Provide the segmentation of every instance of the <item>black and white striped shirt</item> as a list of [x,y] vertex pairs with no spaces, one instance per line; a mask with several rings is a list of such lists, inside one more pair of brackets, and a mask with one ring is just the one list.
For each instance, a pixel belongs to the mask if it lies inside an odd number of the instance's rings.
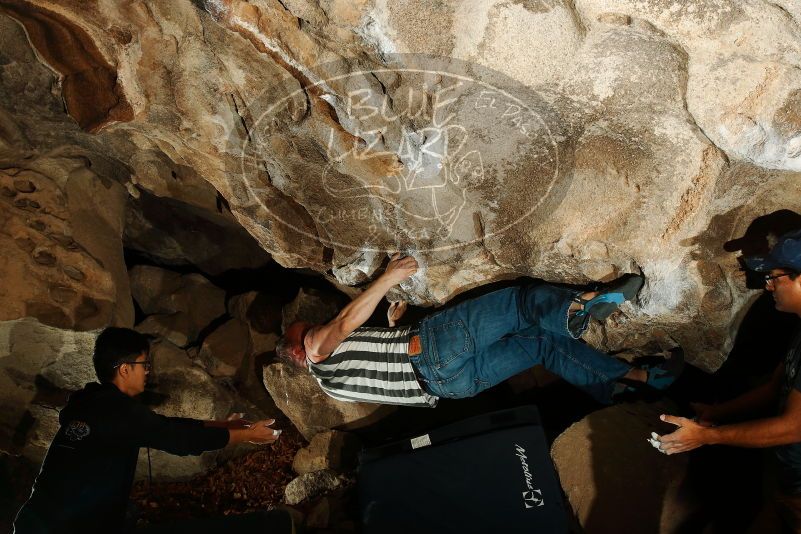
[[421,388],[408,355],[408,346],[413,327],[388,328],[370,327],[360,327],[348,336],[324,362],[316,363],[307,360],[309,370],[326,394],[338,400],[431,407],[436,406],[438,398],[427,393]]

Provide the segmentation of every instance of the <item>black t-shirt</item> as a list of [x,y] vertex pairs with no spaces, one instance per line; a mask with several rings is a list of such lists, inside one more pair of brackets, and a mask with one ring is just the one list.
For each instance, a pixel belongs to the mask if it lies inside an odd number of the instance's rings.
[[[801,494],[801,443],[793,443],[786,445],[775,447],[775,455],[778,463],[777,476],[780,491],[786,494]],[[784,363],[784,375],[779,398],[779,414],[783,413],[790,393],[794,389],[801,392],[801,327],[799,327],[786,353]]]
[[148,447],[179,455],[192,455],[224,447],[229,439],[228,429],[205,427],[202,421],[158,415],[134,399],[122,393],[112,384],[91,383],[71,396],[67,405],[60,413],[60,428],[47,453],[29,499],[20,511],[15,522],[15,534],[55,532],[62,533],[121,532],[140,447]]

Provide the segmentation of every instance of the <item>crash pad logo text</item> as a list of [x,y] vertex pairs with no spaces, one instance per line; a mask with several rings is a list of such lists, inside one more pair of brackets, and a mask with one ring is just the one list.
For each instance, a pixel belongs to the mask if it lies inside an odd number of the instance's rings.
[[522,446],[515,444],[515,454],[520,460],[524,478],[526,490],[522,491],[523,505],[527,509],[544,506],[544,499],[541,490],[534,487],[532,474],[528,465],[526,451]]

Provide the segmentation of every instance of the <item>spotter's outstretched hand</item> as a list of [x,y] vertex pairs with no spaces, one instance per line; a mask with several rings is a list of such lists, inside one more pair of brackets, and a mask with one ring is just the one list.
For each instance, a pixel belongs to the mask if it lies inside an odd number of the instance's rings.
[[669,455],[686,452],[697,448],[706,444],[705,434],[708,428],[688,418],[672,416],[664,414],[660,416],[661,420],[679,427],[674,432],[661,436],[659,436],[654,433],[649,441],[656,448],[661,452]]

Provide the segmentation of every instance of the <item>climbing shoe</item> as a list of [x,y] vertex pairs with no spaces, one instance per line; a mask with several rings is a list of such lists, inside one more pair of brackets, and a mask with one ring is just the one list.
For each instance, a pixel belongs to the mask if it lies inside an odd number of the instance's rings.
[[684,352],[679,346],[669,350],[670,356],[657,365],[643,366],[642,368],[646,370],[648,374],[646,385],[657,390],[666,390],[680,375],[684,366]]
[[577,297],[575,301],[583,305],[583,309],[576,312],[576,316],[581,317],[588,315],[602,322],[606,320],[623,302],[633,300],[644,284],[644,278],[640,275],[632,274],[628,274],[614,281],[604,288],[600,290],[599,294],[593,298],[588,300],[584,300]]
[[680,375],[684,366],[684,352],[679,346],[669,350],[669,357],[649,356],[638,358],[632,365],[647,372],[647,380],[644,382],[623,378],[617,380],[613,388],[612,399],[617,402],[625,401],[642,400],[652,401],[657,400],[668,387],[673,384]]

